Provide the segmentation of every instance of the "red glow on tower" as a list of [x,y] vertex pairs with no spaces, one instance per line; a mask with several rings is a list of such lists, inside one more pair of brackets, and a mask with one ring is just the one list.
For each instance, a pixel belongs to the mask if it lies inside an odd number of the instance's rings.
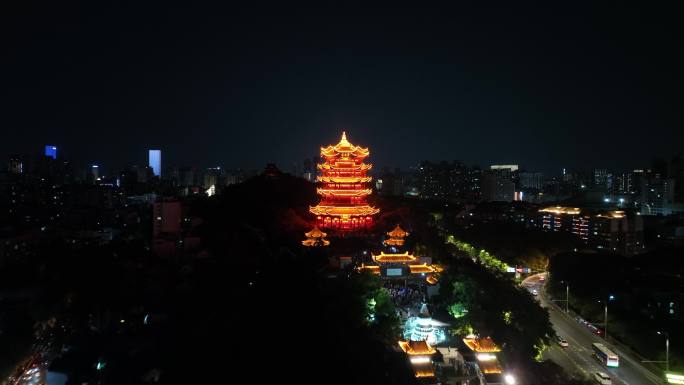
[[362,161],[370,154],[368,148],[363,148],[350,143],[343,131],[341,140],[338,144],[321,148],[322,163],[318,164],[318,169],[322,171],[317,179],[321,186],[316,190],[322,199],[318,205],[310,208],[310,212],[317,216],[318,227],[346,231],[352,231],[368,228],[372,223],[374,215],[380,210],[367,204],[366,198],[373,191],[368,186],[372,178],[365,173],[373,166]]

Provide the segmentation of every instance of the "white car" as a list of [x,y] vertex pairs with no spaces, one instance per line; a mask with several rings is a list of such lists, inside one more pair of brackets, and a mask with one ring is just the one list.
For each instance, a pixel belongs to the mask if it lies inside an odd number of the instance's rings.
[[610,377],[605,373],[601,372],[595,372],[594,374],[594,378],[597,383],[603,385],[611,385],[612,381]]
[[560,337],[559,337],[557,341],[560,347],[567,348],[569,345],[569,343],[564,339]]

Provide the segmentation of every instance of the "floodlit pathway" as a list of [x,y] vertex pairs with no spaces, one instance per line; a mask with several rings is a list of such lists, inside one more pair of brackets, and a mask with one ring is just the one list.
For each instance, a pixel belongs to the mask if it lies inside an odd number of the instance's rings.
[[529,290],[538,290],[538,299],[541,305],[548,309],[551,323],[557,334],[569,342],[568,348],[562,348],[554,340],[550,349],[545,353],[545,357],[557,363],[570,373],[575,375],[580,374],[590,376],[599,371],[609,374],[613,380],[613,384],[638,385],[661,385],[665,381],[643,367],[640,363],[615,346],[609,345],[610,349],[618,355],[620,360],[620,368],[608,368],[593,357],[591,345],[596,342],[605,343],[603,339],[593,333],[585,326],[569,316],[557,305],[551,302],[545,295],[543,288],[545,273],[529,276],[521,284]]

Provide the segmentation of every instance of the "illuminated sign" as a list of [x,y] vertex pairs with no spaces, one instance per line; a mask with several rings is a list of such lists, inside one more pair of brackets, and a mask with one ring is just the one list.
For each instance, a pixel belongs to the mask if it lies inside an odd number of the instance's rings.
[[45,156],[50,157],[54,159],[57,159],[57,147],[52,145],[46,145],[45,148]]
[[402,276],[403,274],[403,270],[400,268],[388,268],[387,270],[386,268],[385,275],[388,276]]

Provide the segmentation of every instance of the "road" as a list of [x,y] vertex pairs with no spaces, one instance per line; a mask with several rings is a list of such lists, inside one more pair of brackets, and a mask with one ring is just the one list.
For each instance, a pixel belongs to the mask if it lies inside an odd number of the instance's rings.
[[557,334],[569,342],[568,348],[561,348],[555,341],[551,348],[545,353],[545,357],[558,364],[571,374],[591,376],[598,371],[606,373],[612,378],[613,384],[636,385],[659,385],[664,384],[664,380],[643,367],[639,361],[627,355],[621,349],[609,344],[610,349],[620,357],[620,368],[607,368],[592,356],[591,344],[595,342],[606,343],[603,339],[592,332],[583,324],[565,314],[564,309],[552,303],[545,295],[543,287],[545,277],[544,273],[531,276],[525,279],[522,284],[531,291],[536,290],[540,294],[536,296],[541,305],[549,310],[550,320]]

